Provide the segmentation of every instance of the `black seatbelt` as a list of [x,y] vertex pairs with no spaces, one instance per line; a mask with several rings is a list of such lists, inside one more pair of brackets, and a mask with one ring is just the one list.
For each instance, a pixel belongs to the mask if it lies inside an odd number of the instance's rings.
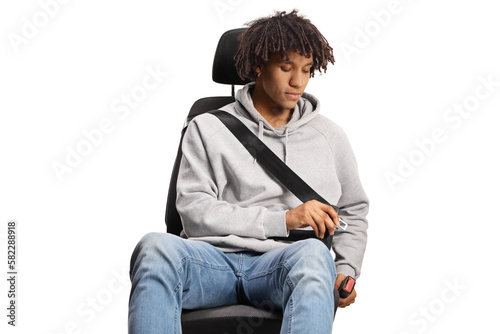
[[[210,112],[220,120],[242,144],[257,161],[260,165],[266,169],[298,198],[303,202],[306,202],[313,199],[328,205],[332,206],[338,214],[338,207],[329,203],[304,181],[288,166],[236,117],[226,112],[220,110],[216,110]],[[272,238],[278,240],[298,241],[305,238],[316,237],[314,231],[308,230],[290,230],[290,237],[282,238]],[[325,238],[321,239],[330,250],[332,241],[332,236],[325,232]]]

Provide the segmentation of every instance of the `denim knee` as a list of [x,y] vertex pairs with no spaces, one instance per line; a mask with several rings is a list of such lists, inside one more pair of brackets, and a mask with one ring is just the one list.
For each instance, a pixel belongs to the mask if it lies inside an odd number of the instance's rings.
[[179,260],[182,247],[182,240],[180,237],[166,233],[159,233],[153,232],[145,235],[138,243],[132,255],[130,271],[131,277],[142,267],[146,267],[150,270],[161,269],[165,270],[170,265],[174,265]]
[[150,232],[143,236],[138,245],[142,250],[156,254],[159,253],[167,253],[169,254],[174,253],[181,247],[183,239],[178,236],[172,234],[166,233],[154,232]]
[[290,260],[294,261],[296,263],[289,263],[292,265],[298,265],[304,269],[303,273],[306,275],[316,275],[321,274],[318,278],[322,277],[329,281],[330,281],[333,276],[333,283],[337,275],[334,261],[332,255],[329,250],[320,240],[313,238],[306,239],[297,242],[291,247],[295,246],[294,254]]

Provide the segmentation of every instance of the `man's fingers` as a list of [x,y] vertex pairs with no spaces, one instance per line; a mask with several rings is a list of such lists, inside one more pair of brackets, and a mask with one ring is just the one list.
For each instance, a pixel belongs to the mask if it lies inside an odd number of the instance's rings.
[[348,297],[347,297],[343,299],[339,299],[339,306],[342,305],[344,305],[340,307],[345,307],[350,305],[355,302],[355,298],[357,297],[357,294],[354,288],[352,292]]
[[336,226],[340,226],[339,217],[337,213],[333,208],[333,207],[327,204],[325,204],[316,200],[312,200],[311,202],[315,204],[317,208],[328,215],[330,221]]
[[339,220],[339,218],[332,206],[316,201],[318,212],[319,217],[320,215],[321,224],[324,224],[327,229],[328,229],[329,233],[329,234],[333,235],[334,233],[335,226],[339,226],[340,225]]
[[339,306],[338,304],[339,307],[343,308],[347,307],[353,303],[355,302],[353,301],[349,302],[339,302]]
[[324,238],[326,232],[327,233],[333,235],[335,227],[340,225],[338,216],[334,209],[329,205],[320,202],[316,200],[311,200],[287,212],[287,228],[290,230],[301,227],[311,226],[318,238]]
[[355,298],[349,298],[350,296],[347,298],[343,299],[339,299],[339,307],[346,307],[354,303],[355,302]]
[[339,217],[337,213],[333,208],[333,207],[329,205],[324,205],[326,206],[325,210],[328,214],[333,222],[334,225],[336,226],[340,226]]
[[[306,227],[307,225],[312,227],[314,231],[316,236],[319,237],[319,236],[321,232],[318,226],[318,225],[315,224],[314,220],[310,215],[305,223]],[[324,234],[324,231],[323,232]]]
[[321,239],[324,234],[326,229],[325,224],[321,222],[320,213],[321,215],[321,210],[318,209],[316,201],[312,200],[305,203],[300,206],[303,210],[303,219],[301,227],[310,226],[312,227],[317,237]]
[[[353,290],[349,296],[345,298],[339,298],[339,307],[343,308],[348,306],[355,302],[355,298],[357,297],[357,293],[355,289],[353,289]],[[346,277],[346,276],[342,274],[338,274],[335,283],[335,289],[337,289],[338,290],[343,280],[344,281]]]
[[318,212],[311,212],[311,217],[314,225],[316,225],[318,229],[319,234],[316,234],[318,238],[323,238],[326,231],[330,229],[328,225],[332,225],[331,221],[329,224],[325,221],[327,215],[323,213],[325,212],[320,211]]

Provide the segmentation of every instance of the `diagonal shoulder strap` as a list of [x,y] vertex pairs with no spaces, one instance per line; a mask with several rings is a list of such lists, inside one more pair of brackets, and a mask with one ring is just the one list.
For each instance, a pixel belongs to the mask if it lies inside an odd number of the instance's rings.
[[[256,136],[236,117],[224,111],[217,110],[210,112],[215,116],[224,124],[258,162],[263,167],[269,171],[275,178],[287,188],[299,199],[304,202],[314,199],[331,206],[338,212],[338,207],[329,203],[304,181]],[[306,237],[310,237],[311,231],[297,230],[291,230],[289,238],[282,239],[293,241]],[[331,236],[327,235],[329,240],[323,240],[328,247],[331,248]]]

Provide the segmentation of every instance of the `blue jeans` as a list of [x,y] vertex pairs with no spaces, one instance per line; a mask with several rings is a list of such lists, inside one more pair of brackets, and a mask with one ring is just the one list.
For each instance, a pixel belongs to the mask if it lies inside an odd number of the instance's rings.
[[336,277],[335,264],[327,248],[317,239],[307,239],[260,254],[246,252],[226,253],[203,241],[186,240],[174,235],[165,233],[150,233],[141,239],[132,255],[131,266],[131,274],[132,286],[129,307],[129,334],[181,333],[181,324],[180,317],[182,309],[193,309],[208,308],[232,304],[267,305],[283,312],[283,320],[281,333],[313,334],[331,334],[334,315],[334,284]]

